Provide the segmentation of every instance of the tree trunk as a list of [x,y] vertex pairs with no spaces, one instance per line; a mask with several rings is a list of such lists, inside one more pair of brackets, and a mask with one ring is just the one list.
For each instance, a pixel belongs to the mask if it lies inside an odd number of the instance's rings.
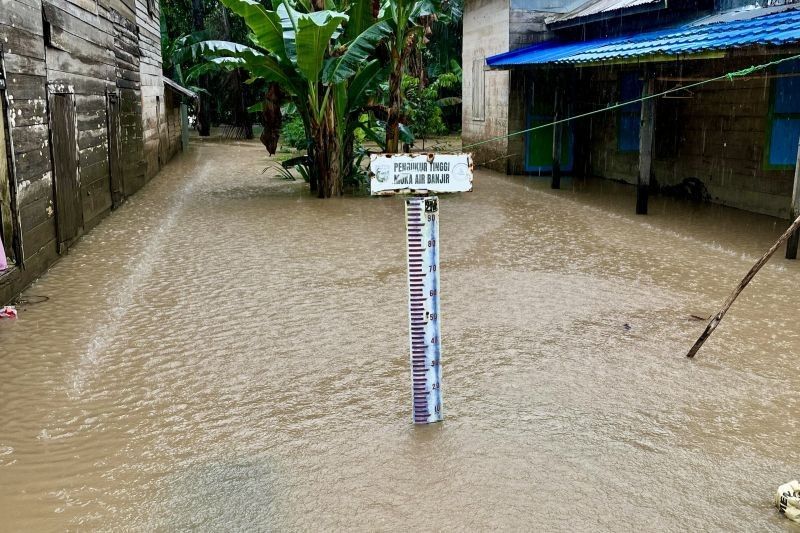
[[389,79],[389,90],[388,115],[386,123],[386,153],[397,153],[399,144],[399,124],[402,101],[402,92],[401,87],[403,68],[403,55],[400,51],[392,50],[392,68]]
[[[198,125],[198,129],[200,136],[209,136],[211,125],[211,103],[207,95],[199,93]],[[204,30],[204,13],[202,0],[192,0],[192,12],[193,30],[200,31]],[[208,90],[208,76],[204,75],[199,78],[199,84],[200,88]]]
[[[242,83],[242,73],[241,69],[236,69],[233,73],[233,78],[235,87],[234,104],[236,106],[234,116],[235,125],[241,127],[243,135],[246,139],[253,139],[252,125],[246,102],[246,90]],[[222,6],[221,10],[225,41],[232,41],[231,37],[230,22],[227,8]]]
[[338,136],[334,98],[329,98],[322,122],[313,126],[315,148],[314,157],[314,165],[316,169],[318,185],[317,194],[319,198],[328,198],[342,195],[342,148]]
[[317,152],[313,146],[309,146],[308,151],[308,156],[312,164],[309,169],[309,186],[311,194],[318,193],[319,171],[317,167],[317,163],[316,154]]
[[343,180],[351,176],[355,173],[354,158],[354,135],[350,134],[344,139],[343,154],[343,159],[344,169],[342,175]]

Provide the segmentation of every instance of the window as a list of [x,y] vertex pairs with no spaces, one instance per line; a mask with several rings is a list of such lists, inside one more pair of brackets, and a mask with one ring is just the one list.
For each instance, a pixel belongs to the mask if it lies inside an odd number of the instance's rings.
[[[619,152],[638,152],[641,123],[641,102],[635,102],[621,108],[618,115],[617,134],[617,147]],[[623,73],[620,78],[620,102],[624,102],[634,100],[641,97],[643,88],[643,82],[640,78],[638,72]]]
[[[778,77],[773,80],[773,86],[772,103],[770,112],[769,139],[767,158],[767,163],[769,167],[786,168],[794,167],[797,158],[798,142],[800,135],[800,63],[792,62],[780,65],[777,70],[779,76],[783,75],[787,77]],[[797,76],[791,75],[797,72]]]
[[155,6],[156,0],[147,0],[148,13],[151,18],[156,16],[156,11]]
[[472,119],[479,121],[485,120],[485,73],[484,69],[485,59],[482,58],[473,60],[472,85]]

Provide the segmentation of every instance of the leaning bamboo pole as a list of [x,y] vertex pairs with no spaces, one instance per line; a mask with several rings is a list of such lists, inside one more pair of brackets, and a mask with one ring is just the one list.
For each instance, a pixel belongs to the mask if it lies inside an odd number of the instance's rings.
[[758,260],[741,281],[725,302],[719,312],[711,318],[705,330],[700,336],[686,355],[692,359],[704,343],[716,328],[736,299],[743,290],[774,253],[783,243],[787,241],[792,234],[800,229],[800,215],[781,236],[775,244]]

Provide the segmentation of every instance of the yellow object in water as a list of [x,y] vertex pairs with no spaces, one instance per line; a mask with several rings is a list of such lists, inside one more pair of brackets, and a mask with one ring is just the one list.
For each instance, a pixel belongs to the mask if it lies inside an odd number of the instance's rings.
[[800,523],[800,482],[796,479],[778,487],[775,499],[775,504],[779,511],[792,521]]

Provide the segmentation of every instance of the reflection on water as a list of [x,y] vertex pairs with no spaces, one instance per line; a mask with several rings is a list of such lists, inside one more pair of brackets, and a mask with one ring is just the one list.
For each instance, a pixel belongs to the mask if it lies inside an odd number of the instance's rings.
[[25,295],[51,298],[21,310],[19,321],[0,321],[0,517],[8,530],[119,529],[416,529],[655,530],[791,530],[771,507],[772,492],[781,483],[800,475],[798,442],[798,263],[774,259],[748,288],[694,362],[682,357],[704,326],[689,315],[711,315],[759,254],[782,232],[785,222],[739,211],[653,198],[650,217],[635,217],[632,189],[603,181],[565,183],[565,191],[550,191],[547,182],[479,172],[473,194],[443,198],[441,210],[445,423],[415,428],[410,421],[402,199],[345,198],[323,201],[308,196],[301,186],[261,175],[263,149],[256,143],[198,145],[94,230]]

